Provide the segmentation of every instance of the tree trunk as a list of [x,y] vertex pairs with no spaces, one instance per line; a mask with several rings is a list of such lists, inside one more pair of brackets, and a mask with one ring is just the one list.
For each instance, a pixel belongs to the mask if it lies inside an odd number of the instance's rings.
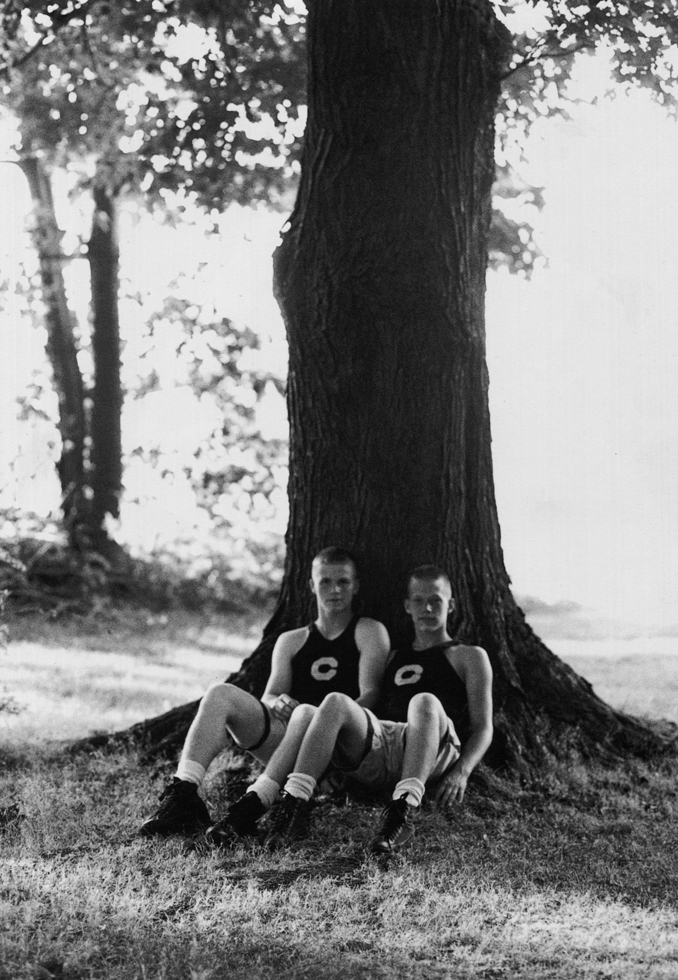
[[59,413],[58,427],[62,443],[61,455],[57,467],[62,493],[62,506],[67,527],[76,525],[84,505],[84,459],[86,428],[83,381],[77,359],[78,348],[72,314],[68,304],[63,274],[64,257],[61,245],[62,234],[57,222],[49,177],[39,157],[28,153],[18,163],[27,179],[33,206],[31,234],[38,256],[45,308],[45,324],[47,331],[46,351],[52,369],[54,385],[58,397]]
[[313,612],[307,581],[311,559],[319,549],[334,543],[354,550],[362,570],[363,611],[384,621],[396,643],[408,632],[402,604],[407,569],[433,561],[448,569],[457,606],[454,630],[458,638],[484,646],[493,664],[496,735],[487,761],[525,773],[559,750],[650,752],[670,744],[657,731],[614,711],[594,695],[589,684],[553,655],[531,631],[513,598],[503,560],[493,484],[484,323],[484,298],[493,165],[493,115],[509,41],[486,0],[314,0],[308,15],[309,105],[300,190],[288,230],[276,255],[276,286],[289,338],[290,504],[286,566],[280,601],[262,644],[234,680],[259,694],[263,688],[273,640],[280,630],[308,621]]
[[119,516],[119,501],[122,485],[121,411],[122,401],[118,304],[119,284],[119,254],[117,238],[116,198],[104,184],[94,183],[94,213],[88,251],[91,278],[92,348],[94,371],[90,428],[91,440],[90,458],[92,498],[90,508],[91,532],[94,546],[100,551],[108,539],[103,527],[106,515]]
[[510,43],[486,0],[316,0],[309,8],[309,111],[298,201],[276,258],[276,287],[289,338],[290,507],[285,578],[274,627],[296,624],[309,618],[308,566],[313,553],[331,543],[354,550],[363,571],[362,594],[365,610],[387,624],[396,642],[407,630],[402,604],[407,569],[432,561],[448,568],[457,605],[456,636],[487,648],[494,670],[496,736],[489,761],[519,768],[536,762],[562,742],[635,749],[657,744],[657,737],[644,726],[613,711],[593,694],[591,686],[546,649],[527,625],[512,596],[503,558],[493,483],[484,318],[484,298],[494,161],[494,110]]

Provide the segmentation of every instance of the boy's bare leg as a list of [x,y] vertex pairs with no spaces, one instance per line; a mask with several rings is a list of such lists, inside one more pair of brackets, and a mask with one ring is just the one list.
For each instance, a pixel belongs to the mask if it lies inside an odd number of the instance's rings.
[[271,756],[266,766],[264,775],[282,787],[289,774],[294,768],[304,738],[311,723],[318,709],[310,705],[299,705],[293,711],[284,737]]
[[348,767],[357,766],[361,761],[368,732],[368,721],[364,709],[345,695],[335,692],[326,697],[309,724],[298,754],[294,770],[287,780],[283,796],[272,812],[271,827],[267,840],[268,846],[275,847],[307,836],[309,828],[308,806],[318,780],[329,766],[335,749],[339,746]]
[[441,703],[435,696],[427,693],[419,693],[409,703],[407,721],[407,737],[400,779],[394,789],[391,802],[383,812],[380,826],[370,846],[373,853],[379,855],[390,855],[401,849],[414,835],[412,820],[413,812],[421,805],[427,780],[433,771],[442,740],[448,728],[448,721]]
[[203,697],[197,714],[188,732],[173,782],[166,788],[156,811],[141,824],[140,833],[144,836],[163,836],[174,833],[190,835],[209,826],[213,821],[198,792],[210,763],[229,742],[229,734],[246,749],[253,747],[255,756],[265,763],[283,736],[285,725],[272,717],[270,731],[267,735],[268,714],[259,700],[231,684],[222,684],[211,686]]
[[441,742],[448,728],[448,720],[440,701],[433,695],[422,693],[414,697],[408,706],[407,725],[407,739],[404,753],[401,780],[416,778],[424,785],[433,770]]
[[309,725],[300,747],[293,773],[308,776],[316,782],[329,766],[336,747],[339,746],[348,766],[359,764],[368,732],[368,722],[364,709],[346,695],[334,692],[328,695],[317,710]]
[[245,794],[232,804],[223,818],[211,827],[207,833],[207,840],[217,847],[230,847],[245,838],[259,836],[258,822],[269,808],[274,804],[287,777],[294,766],[300,746],[317,709],[309,705],[298,705],[292,713],[284,736],[270,758],[264,771],[248,788]]
[[[252,695],[231,684],[220,683],[210,686],[203,697],[197,714],[188,732],[181,755],[178,772],[179,778],[188,778],[181,775],[182,768],[186,768],[186,763],[195,763],[205,771],[213,760],[229,743],[229,733],[239,745],[246,749],[257,744],[264,734],[266,722],[265,710],[259,700]],[[276,739],[282,737],[285,728],[275,719],[271,719],[271,732],[273,739],[269,737],[263,745],[252,753],[261,761],[266,762],[276,744]]]

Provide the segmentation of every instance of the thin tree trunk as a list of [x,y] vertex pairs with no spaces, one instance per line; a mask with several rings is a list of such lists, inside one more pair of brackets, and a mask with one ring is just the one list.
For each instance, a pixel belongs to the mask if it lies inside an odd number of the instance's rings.
[[91,438],[90,462],[91,466],[90,482],[92,490],[91,511],[91,531],[100,546],[107,537],[103,529],[106,514],[119,517],[119,500],[122,484],[121,410],[122,400],[118,303],[119,287],[119,253],[117,237],[116,197],[104,184],[96,183],[93,190],[94,212],[88,251],[91,277],[92,347],[94,374],[90,428]]
[[58,397],[59,413],[58,426],[62,442],[61,454],[57,467],[62,493],[62,506],[67,527],[74,528],[78,525],[84,504],[85,454],[86,421],[84,403],[84,385],[77,359],[78,346],[75,335],[74,318],[68,303],[63,274],[64,256],[61,244],[63,234],[58,226],[49,177],[39,157],[28,153],[18,163],[27,179],[33,207],[31,236],[38,255],[45,310],[45,324],[47,331],[46,351],[52,369],[54,386]]

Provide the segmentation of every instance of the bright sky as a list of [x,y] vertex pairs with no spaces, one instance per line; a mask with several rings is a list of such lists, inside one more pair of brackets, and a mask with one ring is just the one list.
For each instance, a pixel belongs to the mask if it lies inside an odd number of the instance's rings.
[[[516,593],[552,602],[571,599],[594,611],[656,627],[678,624],[678,429],[678,197],[674,191],[678,167],[678,129],[661,111],[639,95],[574,110],[573,121],[551,120],[536,129],[528,147],[525,177],[545,187],[546,207],[539,221],[539,240],[550,264],[528,283],[502,273],[488,275],[488,353],[496,485],[506,562]],[[221,313],[263,332],[268,338],[262,356],[272,364],[285,362],[284,330],[270,288],[270,258],[283,218],[233,207],[222,220],[222,238],[212,242],[208,268],[195,288],[202,298],[211,294]],[[30,365],[38,360],[42,337],[12,329],[18,319],[0,311],[0,458],[6,463],[20,449],[17,471],[28,475],[41,459],[43,491],[55,478],[40,444],[44,429],[20,430],[13,421],[12,399],[30,381]],[[167,281],[168,269],[181,269],[192,250],[203,246],[199,231],[180,238],[149,221],[123,230],[126,268],[143,269],[146,286]],[[192,410],[186,397],[177,413],[177,391],[137,402],[126,418],[127,439],[149,438],[173,410],[172,440],[180,454],[189,449],[206,406]],[[0,166],[0,262],[11,274],[28,197],[11,166]],[[152,509],[155,516],[175,520],[187,503],[186,488],[174,487],[178,497]],[[127,533],[149,532],[149,513],[127,513]],[[128,486],[155,495],[147,474],[129,472]],[[281,403],[271,396],[267,423],[280,430]],[[22,499],[37,507],[35,480]],[[281,503],[279,523],[284,530],[285,508]]]
[[488,292],[488,342],[497,493],[507,564],[517,589],[550,601],[566,597],[615,615],[660,624],[678,623],[678,511],[676,506],[678,482],[678,237],[678,201],[674,188],[678,164],[678,130],[658,108],[641,95],[592,108],[580,106],[572,123],[554,122],[544,125],[529,146],[530,177],[547,188],[541,240],[550,265],[528,284],[502,276],[491,276]]

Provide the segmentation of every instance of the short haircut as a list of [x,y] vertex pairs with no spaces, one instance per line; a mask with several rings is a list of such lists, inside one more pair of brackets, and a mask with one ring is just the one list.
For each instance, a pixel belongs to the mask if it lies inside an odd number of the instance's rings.
[[358,569],[356,560],[352,553],[346,549],[334,546],[330,546],[323,549],[314,556],[312,564],[318,563],[335,564],[351,564],[356,575],[358,574]]
[[406,591],[408,593],[413,580],[424,581],[435,581],[440,578],[446,581],[451,590],[452,588],[450,578],[447,572],[441,566],[433,564],[425,564],[416,567],[408,574]]

